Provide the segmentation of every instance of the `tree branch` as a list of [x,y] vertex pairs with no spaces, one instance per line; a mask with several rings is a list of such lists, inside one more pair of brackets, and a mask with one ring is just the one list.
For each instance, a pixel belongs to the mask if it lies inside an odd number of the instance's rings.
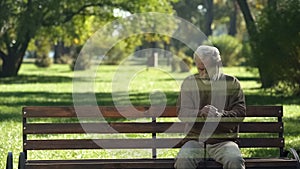
[[83,6],[76,11],[72,12],[67,15],[63,21],[63,23],[65,23],[71,20],[74,16],[79,14],[86,9],[86,8],[91,7],[97,6],[102,7],[105,5],[115,6],[111,3],[109,5],[108,2],[109,2],[108,0],[105,4],[101,3],[95,3],[87,4]]
[[[42,25],[47,27],[59,24],[63,24],[72,20],[74,16],[79,15],[87,16],[88,15],[95,15],[99,14],[95,12],[83,13],[87,8],[92,7],[100,7],[107,6],[113,8],[120,8],[127,10],[126,5],[127,4],[118,3],[120,4],[115,4],[109,1],[104,2],[106,3],[92,3],[86,4],[82,6],[78,9],[73,11],[65,11],[58,16],[65,16],[64,18],[60,20],[54,17],[58,15],[56,15],[48,18],[44,18],[42,24]],[[51,10],[46,12],[51,12]],[[56,23],[54,22],[59,21]]]
[[257,30],[254,19],[252,15],[249,7],[247,3],[247,1],[243,0],[237,0],[239,6],[243,14],[245,22],[246,22],[246,25],[248,32],[250,35],[252,37],[253,37],[255,33],[256,35]]
[[[62,19],[58,19],[56,18],[57,14],[55,16],[51,16],[47,18],[47,17],[43,19],[42,25],[46,27],[53,26],[53,25],[57,25],[56,21],[58,21],[58,24],[63,24],[69,21],[75,16],[83,12],[86,8],[94,6],[102,6],[105,4],[101,3],[89,3],[91,4],[86,4],[82,6],[78,9],[75,11],[63,11],[63,13],[59,14],[59,18],[61,16],[66,16],[66,17]],[[53,11],[50,10],[46,11],[44,16],[48,13],[52,12]]]

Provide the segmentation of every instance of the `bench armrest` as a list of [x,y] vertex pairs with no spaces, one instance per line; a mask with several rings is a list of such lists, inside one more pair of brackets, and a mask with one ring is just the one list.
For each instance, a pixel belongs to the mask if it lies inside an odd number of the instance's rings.
[[298,154],[296,150],[292,148],[290,148],[289,151],[293,154],[294,158],[298,161],[298,164],[300,164],[300,159]]
[[299,156],[297,152],[294,148],[289,148],[289,150],[285,151],[284,152],[284,156],[282,157],[289,157],[289,154],[293,156],[291,158],[295,159],[297,162],[297,169],[300,169],[300,160]]

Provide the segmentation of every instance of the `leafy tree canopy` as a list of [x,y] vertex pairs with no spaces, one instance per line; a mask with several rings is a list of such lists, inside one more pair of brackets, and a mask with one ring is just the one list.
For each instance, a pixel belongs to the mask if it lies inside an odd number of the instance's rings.
[[[141,1],[123,0],[79,0],[81,1],[68,0],[0,0],[0,57],[3,63],[0,72],[0,76],[5,77],[12,76],[16,76],[21,65],[25,53],[31,40],[37,35],[41,35],[47,33],[48,37],[55,39],[60,39],[58,38],[73,40],[76,38],[83,41],[90,35],[94,28],[87,26],[89,22],[97,22],[102,24],[120,16],[116,16],[114,12],[116,9],[130,13],[150,12],[153,11],[171,13],[172,9],[171,2],[167,0],[162,0],[158,1],[154,0]],[[86,23],[82,27],[82,22]],[[94,16],[94,18],[89,17]]]

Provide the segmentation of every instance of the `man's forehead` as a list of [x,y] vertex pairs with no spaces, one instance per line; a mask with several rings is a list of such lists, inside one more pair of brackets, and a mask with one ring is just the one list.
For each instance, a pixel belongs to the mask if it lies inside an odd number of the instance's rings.
[[199,62],[201,62],[205,64],[209,64],[212,63],[212,59],[208,57],[201,57],[197,54],[195,54],[195,62],[201,63]]

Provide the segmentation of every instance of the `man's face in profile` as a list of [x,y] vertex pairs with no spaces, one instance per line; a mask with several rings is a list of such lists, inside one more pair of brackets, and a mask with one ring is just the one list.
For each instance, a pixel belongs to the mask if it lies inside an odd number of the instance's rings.
[[216,66],[212,61],[210,58],[205,58],[201,60],[200,57],[199,58],[196,54],[195,59],[195,63],[199,74],[201,78],[207,79],[211,78],[209,76],[209,72],[211,72],[211,76],[213,76],[216,72],[215,68]]

